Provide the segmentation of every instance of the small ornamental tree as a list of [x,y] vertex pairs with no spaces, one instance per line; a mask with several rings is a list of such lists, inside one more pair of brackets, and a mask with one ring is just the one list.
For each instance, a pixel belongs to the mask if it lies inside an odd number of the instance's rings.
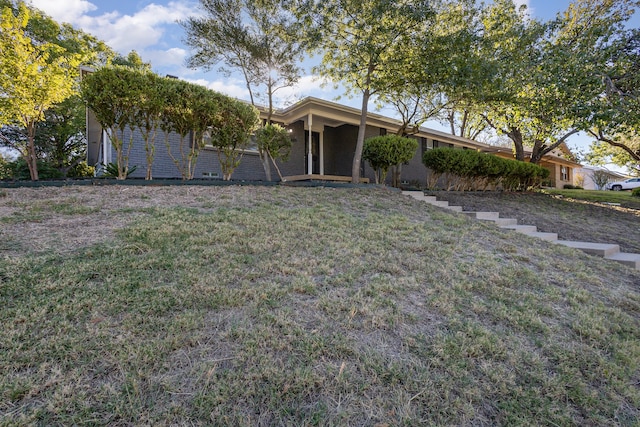
[[363,152],[363,159],[367,160],[374,170],[376,184],[384,183],[389,169],[392,166],[407,162],[414,156],[418,146],[417,140],[413,138],[408,138],[395,135],[386,135],[369,138],[365,141]]
[[218,150],[218,155],[223,175],[223,180],[230,180],[233,172],[239,164],[246,148],[248,147],[251,136],[256,129],[259,123],[259,114],[256,108],[246,103],[228,98],[226,103],[217,113],[213,124],[210,129],[211,141],[212,145]]
[[[183,180],[193,179],[195,167],[200,150],[204,145],[203,136],[208,128],[215,125],[218,107],[225,108],[223,100],[230,99],[199,85],[177,80],[164,79],[164,85],[165,107],[162,114],[161,128],[165,133],[165,141],[168,153],[181,174]],[[179,141],[176,153],[171,151],[171,145],[169,139],[171,132],[179,134]]]
[[592,173],[592,180],[595,185],[597,190],[604,190],[609,182],[611,181],[611,175],[607,171],[603,170],[594,170]]
[[[125,180],[129,171],[128,161],[130,152],[133,145],[133,137],[134,117],[138,108],[138,99],[141,95],[141,88],[134,83],[134,77],[138,72],[128,67],[118,66],[104,67],[85,76],[81,82],[82,96],[89,108],[93,111],[98,122],[108,133],[112,145],[116,152],[117,180]],[[127,143],[125,148],[126,130],[130,131]]]
[[155,141],[158,129],[160,125],[160,117],[167,101],[162,92],[165,85],[162,84],[162,79],[157,75],[149,71],[143,70],[135,74],[131,73],[137,84],[142,90],[139,91],[140,96],[137,103],[137,108],[134,113],[133,118],[134,124],[140,131],[143,138],[146,157],[146,180],[152,180],[152,167],[155,155]]
[[[256,141],[258,146],[258,150],[262,152],[265,157],[273,162],[281,181],[283,177],[276,163],[277,159],[285,161],[288,159],[291,150],[292,142],[291,137],[288,130],[277,124],[268,124],[256,130]],[[266,180],[270,180],[268,176]]]

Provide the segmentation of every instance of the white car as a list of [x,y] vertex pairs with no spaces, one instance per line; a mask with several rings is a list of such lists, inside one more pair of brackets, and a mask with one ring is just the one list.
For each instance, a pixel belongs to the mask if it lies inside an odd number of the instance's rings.
[[631,190],[635,188],[640,187],[640,178],[631,178],[624,181],[614,182],[608,184],[608,188],[615,191],[627,190]]

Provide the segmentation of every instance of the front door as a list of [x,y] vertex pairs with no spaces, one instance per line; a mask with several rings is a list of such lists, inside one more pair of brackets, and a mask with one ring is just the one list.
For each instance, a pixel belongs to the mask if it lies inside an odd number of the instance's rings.
[[319,174],[320,172],[319,156],[320,146],[320,136],[318,132],[312,132],[311,137],[311,145],[312,167],[312,171],[309,171],[309,164],[308,160],[309,150],[309,146],[308,135],[305,147],[305,169],[307,174]]

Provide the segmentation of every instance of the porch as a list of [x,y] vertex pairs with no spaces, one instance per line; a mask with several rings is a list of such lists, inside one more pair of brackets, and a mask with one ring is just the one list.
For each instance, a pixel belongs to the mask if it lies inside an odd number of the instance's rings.
[[[282,178],[282,182],[309,181],[317,181],[340,182],[352,182],[352,176],[329,175],[319,174],[303,174],[301,175],[285,176]],[[360,177],[360,183],[369,183],[369,178]]]

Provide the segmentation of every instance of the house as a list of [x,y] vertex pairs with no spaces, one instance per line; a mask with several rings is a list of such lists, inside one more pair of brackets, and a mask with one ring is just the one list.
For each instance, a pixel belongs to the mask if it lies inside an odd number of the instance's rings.
[[[288,107],[275,111],[272,116],[273,121],[290,129],[293,144],[288,162],[277,162],[283,176],[288,180],[311,179],[349,181],[351,176],[352,162],[360,120],[360,110],[355,108],[312,97],[308,97]],[[417,185],[425,185],[430,172],[421,161],[423,153],[427,150],[438,147],[446,147],[477,150],[508,156],[507,150],[496,152],[496,147],[431,129],[421,127],[413,130],[411,137],[418,139],[419,147],[414,157],[402,167],[401,181]],[[115,160],[115,152],[109,142],[109,138],[89,111],[88,116],[88,161],[89,165],[107,164]],[[265,180],[265,174],[256,149],[248,148],[244,153],[241,163],[231,177],[236,180]],[[153,169],[153,178],[179,178],[180,174],[167,152],[163,134],[156,139],[155,159]],[[551,170],[554,184],[561,188],[564,183],[572,181],[573,171],[579,164],[562,156],[550,155],[544,158],[543,165]],[[201,150],[196,167],[194,178],[218,178],[222,176],[215,149],[209,145]],[[367,116],[366,137],[396,133],[403,123],[398,120],[370,112]],[[144,177],[146,164],[144,146],[141,135],[136,132],[133,136],[134,141],[128,165],[138,167],[130,176],[139,178]],[[361,171],[361,177],[374,181],[374,171],[363,161]],[[261,111],[262,118],[266,119],[266,111]],[[177,136],[169,138],[174,144]]]
[[[566,185],[577,185],[576,180],[577,176],[575,171],[582,166],[577,160],[564,141],[560,146],[545,155],[539,163],[539,165],[549,170],[550,173],[545,186],[561,189]],[[494,154],[501,157],[511,159],[515,158],[510,148],[489,146],[489,148],[481,151]],[[532,153],[531,147],[524,147],[525,158],[530,158]]]
[[629,177],[619,172],[611,171],[603,167],[587,166],[583,166],[576,170],[575,173],[577,178],[576,183],[587,190],[605,190],[606,183],[618,181],[623,181]]

